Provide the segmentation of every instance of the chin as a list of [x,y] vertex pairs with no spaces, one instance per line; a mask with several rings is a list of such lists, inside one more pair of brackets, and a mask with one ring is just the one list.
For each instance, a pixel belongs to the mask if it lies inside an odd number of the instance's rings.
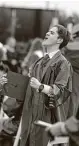
[[47,46],[51,44],[48,43],[48,41],[44,40],[42,43],[43,46]]

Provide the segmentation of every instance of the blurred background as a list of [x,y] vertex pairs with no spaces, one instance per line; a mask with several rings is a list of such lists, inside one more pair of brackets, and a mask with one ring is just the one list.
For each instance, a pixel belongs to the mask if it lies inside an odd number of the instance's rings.
[[[18,66],[24,66],[24,61],[29,65],[28,63],[27,63],[31,55],[36,50],[34,49],[38,50],[38,48],[42,50],[42,46],[41,44],[43,37],[44,39],[45,34],[51,26],[52,26],[59,23],[60,24],[61,24],[68,28],[68,29],[72,34],[73,26],[79,23],[79,2],[75,0],[71,1],[63,0],[21,0],[0,0],[0,41],[4,47],[3,46],[4,50],[5,53],[8,49],[8,57],[6,57],[5,56],[3,60],[7,60],[5,58],[8,58],[8,62],[10,59],[10,64],[11,62],[11,58],[15,59],[19,62]],[[13,60],[12,63],[14,65],[16,61]],[[15,55],[10,53],[15,52],[16,52]]]
[[33,0],[27,1],[29,0],[0,0],[0,41],[4,43],[6,39],[9,35],[11,35],[15,37],[17,41],[23,41],[25,42],[31,38],[39,37],[43,38],[49,27],[49,26],[54,24],[59,23],[67,27],[69,27],[70,31],[71,31],[72,24],[78,23],[79,19],[79,6],[78,8],[79,2],[74,0],[75,1],[58,0],[60,1],[52,0],[53,1],[47,0],[48,1],[44,0],[40,1],[40,0],[35,1]]
[[31,38],[39,37],[42,38],[46,35],[45,34],[51,25],[59,23],[69,28],[71,32],[72,25],[73,25],[79,21],[79,6],[78,8],[79,2],[74,0],[75,1],[59,0],[60,1],[52,0],[53,1],[47,0],[48,1],[44,0],[40,1],[40,0],[35,1],[33,0],[0,0],[0,41],[4,43],[5,43],[6,38],[11,35],[15,37],[17,41],[22,41],[26,42],[27,41]]
[[[22,113],[23,101],[21,103],[22,97],[19,101],[16,97],[14,98],[13,99],[14,95],[11,97],[4,95],[5,87],[3,83],[1,86],[1,77],[2,79],[3,75],[5,80],[5,75],[8,71],[9,70],[13,72],[19,73],[25,76],[30,75],[31,71],[31,65],[38,59],[44,56],[44,49],[42,45],[42,42],[44,37],[46,33],[53,25],[60,24],[64,26],[68,29],[71,34],[74,33],[75,35],[75,39],[71,39],[73,38],[72,36],[68,45],[62,49],[62,53],[68,58],[69,57],[71,63],[74,71],[74,76],[73,80],[74,86],[75,87],[73,93],[73,104],[71,102],[71,111],[74,104],[74,108],[79,103],[77,97],[79,89],[79,1],[77,0],[0,0],[0,119],[3,118],[8,117],[14,117],[14,118],[11,122],[11,126],[9,121],[7,123],[8,130],[6,130],[4,125],[4,129],[0,130],[0,146],[12,146],[14,137],[12,139],[12,137],[17,131]],[[11,85],[15,86],[13,79],[11,82],[13,82]],[[77,98],[74,98],[74,94],[75,96]],[[9,131],[10,128],[12,131]],[[11,132],[9,133],[7,131]],[[68,105],[67,108],[68,110]],[[11,134],[13,131],[12,135]]]

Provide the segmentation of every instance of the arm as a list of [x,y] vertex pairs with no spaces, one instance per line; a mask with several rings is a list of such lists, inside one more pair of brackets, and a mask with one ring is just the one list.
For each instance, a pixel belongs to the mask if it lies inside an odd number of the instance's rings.
[[67,120],[64,122],[57,122],[57,123],[52,125],[52,126],[47,127],[46,130],[48,133],[49,131],[51,135],[54,136],[67,135],[72,136],[70,135],[74,135],[75,137],[76,132],[78,135],[79,131],[79,120],[75,119],[77,118],[73,116],[71,117]]
[[[44,86],[43,90],[41,91],[44,93],[48,95],[49,97],[57,99],[62,95],[62,97],[63,99],[64,89],[67,89],[67,92],[70,93],[72,89],[72,85],[71,87],[72,83],[72,78],[70,78],[71,74],[71,65],[67,63],[69,62],[65,61],[64,61],[60,67],[60,69],[57,76],[55,81],[54,84],[51,85],[51,86],[43,84]],[[36,89],[39,89],[39,87],[41,84],[36,78],[32,77],[30,81],[31,88],[32,87]],[[67,86],[68,84],[68,88]]]
[[70,63],[66,61],[63,61],[63,62],[60,67],[60,70],[53,85],[51,85],[52,89],[50,91],[50,95],[49,93],[50,99],[49,104],[50,108],[52,105],[52,101],[55,100],[55,102],[56,106],[60,105],[65,102],[70,95],[72,91],[72,68]]
[[0,118],[0,135],[4,136],[5,135],[10,135],[10,136],[15,134],[18,128],[19,122],[14,122],[13,118],[14,120],[14,117],[8,118],[10,117],[2,117],[4,118]]
[[68,135],[68,133],[65,126],[65,122],[58,122],[52,125],[53,126],[46,127],[45,131],[46,129],[46,133],[47,131],[49,135],[49,133],[53,136],[58,136],[65,135],[63,136]]
[[79,120],[75,118],[77,117],[73,116],[69,118],[65,123],[66,131],[67,129],[68,133],[72,133],[73,134],[77,132],[79,132]]
[[79,139],[79,106],[76,114],[76,115],[71,117],[64,122],[56,122],[58,123],[51,125],[53,126],[48,126],[46,129],[47,132],[51,132],[49,133],[52,134],[54,136],[65,135],[69,135],[74,141],[75,139],[73,138],[78,138],[75,140]]
[[50,94],[49,94],[51,98],[52,95],[52,98],[54,94],[54,96],[59,95],[59,97],[61,93],[64,94],[64,89],[68,89],[69,92],[72,92],[72,69],[70,63],[66,62],[68,61],[62,61],[64,62],[60,65],[58,74],[57,74],[54,84],[51,84]]
[[[49,102],[49,106],[52,107],[54,103],[56,106],[57,106],[61,104],[66,101],[72,91],[72,68],[70,63],[65,60],[61,63],[61,65],[55,68],[57,69],[55,71],[57,75],[56,74],[56,78],[54,84],[51,84],[48,95],[50,99]],[[54,102],[55,100],[55,104]]]

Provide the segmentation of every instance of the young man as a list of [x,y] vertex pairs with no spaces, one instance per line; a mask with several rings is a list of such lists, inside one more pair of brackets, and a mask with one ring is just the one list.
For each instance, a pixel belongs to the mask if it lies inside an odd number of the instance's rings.
[[21,141],[20,145],[23,146],[46,146],[48,142],[48,137],[45,136],[47,136],[43,129],[34,125],[34,121],[39,120],[45,121],[47,122],[54,123],[57,121],[61,120],[65,120],[67,118],[68,106],[67,108],[68,103],[67,103],[69,99],[68,98],[72,90],[72,79],[71,74],[72,76],[71,69],[71,65],[61,53],[60,50],[62,47],[66,46],[70,38],[69,32],[64,27],[60,25],[56,25],[47,32],[44,40],[42,44],[46,50],[47,55],[44,57],[36,61],[32,67],[32,69],[30,81],[26,94],[26,96],[24,104],[22,120],[22,126]]

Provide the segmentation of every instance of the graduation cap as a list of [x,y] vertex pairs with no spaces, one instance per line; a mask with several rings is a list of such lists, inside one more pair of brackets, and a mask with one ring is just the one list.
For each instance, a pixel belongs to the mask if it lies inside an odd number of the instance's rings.
[[14,98],[20,101],[24,101],[25,96],[27,88],[29,81],[29,77],[28,76],[24,76],[18,73],[12,72],[13,71],[8,71],[7,78],[8,78],[8,82],[9,83],[5,84],[5,95],[9,96],[10,97]]

